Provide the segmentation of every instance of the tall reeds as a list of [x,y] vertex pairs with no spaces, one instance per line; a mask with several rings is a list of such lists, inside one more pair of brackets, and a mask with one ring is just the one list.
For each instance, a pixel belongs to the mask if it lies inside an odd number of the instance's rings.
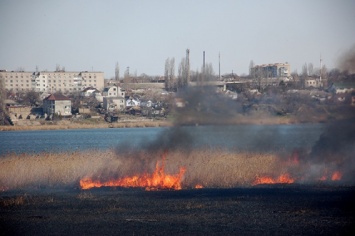
[[[68,152],[60,153],[22,154],[21,155],[11,154],[0,158],[0,190],[5,190],[27,188],[66,187],[77,188],[81,178],[88,177],[100,180],[116,179],[126,176],[134,175],[147,172],[148,173],[154,170],[156,162],[162,158],[159,153],[137,152],[127,153],[127,152],[120,154],[118,150],[102,151]],[[282,172],[282,168],[278,164],[278,157],[274,154],[266,154],[246,152],[230,152],[225,150],[213,149],[207,149],[203,150],[193,150],[188,152],[181,150],[167,152],[166,157],[166,164],[165,171],[168,173],[177,173],[180,167],[185,167],[186,171],[183,183],[183,187],[188,188],[193,187],[197,184],[207,187],[226,187],[249,186],[254,181],[257,176],[269,173]]]

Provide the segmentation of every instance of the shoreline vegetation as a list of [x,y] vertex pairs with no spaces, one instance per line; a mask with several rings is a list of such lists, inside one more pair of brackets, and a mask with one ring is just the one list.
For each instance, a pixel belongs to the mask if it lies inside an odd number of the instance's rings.
[[193,118],[189,119],[187,116],[184,122],[176,122],[172,119],[158,119],[136,118],[122,119],[117,122],[109,123],[101,119],[93,119],[79,120],[65,119],[54,121],[23,120],[12,126],[0,126],[0,131],[15,131],[38,130],[55,130],[78,129],[112,128],[134,128],[157,127],[171,127],[177,124],[183,126],[214,125],[241,125],[245,124],[260,125],[281,125],[307,123],[326,123],[333,120],[325,117],[315,117],[307,120],[299,119],[289,116],[280,116],[276,117],[268,116],[245,116],[241,115],[229,119],[227,122],[224,118],[223,123],[218,122],[218,120],[208,120],[208,116],[203,121],[200,117],[198,121]]

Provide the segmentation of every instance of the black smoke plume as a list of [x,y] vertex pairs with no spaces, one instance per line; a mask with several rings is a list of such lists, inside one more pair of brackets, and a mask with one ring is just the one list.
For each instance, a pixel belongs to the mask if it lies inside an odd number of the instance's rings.
[[350,50],[343,55],[342,56],[340,59],[340,61],[339,65],[340,69],[351,74],[355,74],[355,44]]
[[225,95],[225,94],[217,92],[215,87],[209,86],[197,86],[187,88],[181,91],[177,94],[177,98],[181,99],[183,105],[180,107],[176,107],[175,112],[175,126],[188,125],[223,125],[229,123],[234,117],[237,113],[241,112],[242,108],[240,104]]
[[298,171],[299,176],[302,176],[304,182],[312,182],[319,181],[321,177],[326,177],[327,182],[331,180],[332,173],[338,172],[341,173],[341,179],[336,183],[349,184],[355,184],[355,119],[350,119],[346,120],[341,120],[327,124],[324,131],[308,153],[303,150],[300,156],[300,163]]

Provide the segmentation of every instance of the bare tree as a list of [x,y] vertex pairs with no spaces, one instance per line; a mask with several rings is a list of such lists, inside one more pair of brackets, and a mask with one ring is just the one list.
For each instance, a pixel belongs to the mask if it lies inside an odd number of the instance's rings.
[[312,63],[308,63],[308,73],[310,76],[314,75],[314,67]]
[[169,75],[170,79],[169,79],[171,84],[171,88],[174,89],[175,89],[176,85],[175,80],[175,59],[174,57],[170,59],[169,68]]
[[129,67],[127,67],[125,73],[124,72],[124,77],[125,79],[129,79],[130,76]]
[[205,66],[205,76],[204,74],[205,81],[212,81],[216,79],[212,64],[213,63],[207,63]]
[[188,82],[189,73],[188,69],[189,67],[185,58],[182,58],[181,63],[180,61],[178,72],[178,76],[177,87],[179,88],[183,88],[187,86]]
[[327,77],[328,73],[328,69],[327,69],[326,65],[323,65],[320,71],[320,75],[322,79],[327,79],[328,75]]
[[307,77],[308,75],[308,70],[307,63],[305,63],[302,67],[302,77]]
[[254,68],[255,64],[253,60],[251,60],[249,66],[249,76],[254,77],[253,68]]
[[119,68],[119,64],[120,63],[116,62],[115,71],[115,79],[116,83],[119,83],[119,72],[120,72]]
[[33,106],[38,106],[38,105],[40,101],[40,96],[38,92],[32,91],[28,91],[25,95],[24,93],[23,101],[26,105]]
[[305,87],[305,82],[309,74],[308,75],[308,70],[307,63],[305,63],[302,67],[302,73],[300,77],[300,87],[303,88]]
[[170,88],[170,83],[169,78],[170,80],[169,73],[170,64],[170,60],[168,57],[165,62],[164,76],[165,78],[165,88],[168,92],[169,91],[171,87]]

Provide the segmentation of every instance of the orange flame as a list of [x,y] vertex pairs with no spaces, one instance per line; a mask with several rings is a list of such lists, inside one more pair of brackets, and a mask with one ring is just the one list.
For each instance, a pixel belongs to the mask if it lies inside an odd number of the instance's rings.
[[278,178],[267,177],[269,176],[259,177],[257,177],[255,181],[254,180],[253,185],[264,184],[272,184],[283,183],[290,184],[295,182],[295,181],[288,173],[280,175]]
[[195,187],[195,189],[202,189],[204,187],[200,184],[196,184]]
[[146,173],[141,175],[137,175],[130,177],[125,177],[120,179],[105,181],[107,182],[96,181],[90,178],[85,178],[80,180],[80,185],[82,189],[88,189],[96,187],[143,187],[147,190],[169,189],[178,190],[182,189],[181,183],[186,169],[183,167],[181,167],[179,173],[174,175],[170,175],[165,173],[165,158],[163,158],[161,166],[157,161],[155,171],[151,174]]
[[[321,181],[325,181],[329,180],[334,181],[338,181],[342,179],[342,173],[339,171],[334,171],[331,175],[327,174],[327,173],[322,176],[319,180]],[[328,172],[327,170],[326,172]]]
[[327,180],[327,176],[325,175],[324,175],[320,178],[318,179],[321,181],[326,181]]
[[331,180],[333,181],[337,181],[341,180],[342,176],[341,172],[337,171],[335,171],[332,175]]

